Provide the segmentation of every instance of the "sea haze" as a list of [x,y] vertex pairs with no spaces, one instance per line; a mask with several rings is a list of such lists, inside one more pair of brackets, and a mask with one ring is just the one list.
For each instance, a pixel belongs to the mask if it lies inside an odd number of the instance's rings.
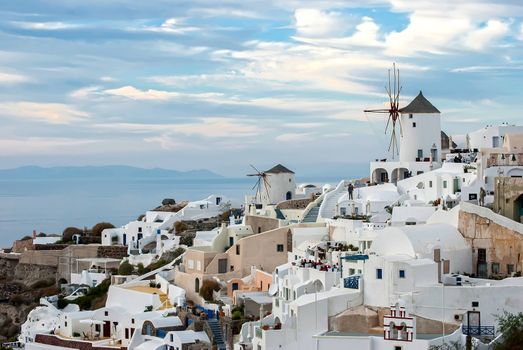
[[[52,168],[26,167],[0,171],[0,247],[10,247],[13,240],[31,234],[33,229],[47,233],[60,233],[66,226],[89,227],[100,221],[109,221],[117,227],[137,218],[142,213],[159,205],[164,198],[173,198],[178,201],[200,199],[212,194],[220,194],[228,198],[237,207],[243,202],[245,194],[253,193],[252,187],[255,181],[251,178],[226,178],[206,170],[183,172],[161,169],[144,169],[129,167],[111,167],[68,167]],[[297,182],[328,183],[335,184],[343,177],[326,176],[304,177],[297,176]],[[356,178],[365,176],[366,167],[354,166],[344,178]]]

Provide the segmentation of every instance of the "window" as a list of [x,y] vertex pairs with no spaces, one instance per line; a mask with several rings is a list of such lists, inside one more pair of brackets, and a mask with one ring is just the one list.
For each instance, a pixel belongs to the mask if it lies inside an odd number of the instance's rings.
[[443,182],[443,188],[446,189],[447,187],[447,182],[445,179]]
[[507,274],[510,275],[514,272],[514,265],[512,264],[507,264]]
[[412,125],[414,129],[416,126],[416,122],[413,122]]
[[433,184],[433,182],[431,181],[429,181],[429,188],[432,188]]
[[402,350],[402,347],[400,346],[396,346],[395,345],[394,350]]
[[234,271],[234,265],[230,265],[230,270],[231,272]]
[[138,227],[138,232],[141,233],[142,231],[142,227]]
[[492,270],[492,274],[496,275],[499,274],[499,267],[500,267],[499,263],[492,263],[491,270]]
[[67,321],[65,321],[64,324],[65,327],[67,327]]
[[236,246],[236,255],[240,255],[240,246],[238,243]]
[[258,227],[258,233],[261,233],[261,227]]
[[382,279],[382,270],[383,269],[380,268],[376,269],[376,279]]
[[478,307],[479,307],[479,302],[477,301],[473,301],[471,305],[472,305],[473,308]]
[[282,244],[277,244],[277,252],[283,252],[284,250],[284,245]]
[[421,161],[423,157],[423,151],[422,149],[418,149],[417,152],[418,159],[419,157]]
[[188,261],[188,267],[189,269],[193,269],[194,267],[194,260],[190,259]]
[[413,118],[413,114],[409,114],[409,119],[412,119]]
[[201,265],[201,261],[197,260],[196,263],[196,269],[200,271],[202,270]]
[[105,316],[108,316],[109,314],[108,310],[107,312],[106,310],[104,313]]
[[238,283],[233,283],[232,286],[232,291],[235,291],[239,289],[239,287]]
[[482,248],[478,249],[478,262],[486,262],[486,249],[480,249]]
[[133,324],[135,323],[135,319],[133,317],[131,320],[132,325]]
[[405,270],[401,269],[400,271],[399,269],[399,278],[405,278]]

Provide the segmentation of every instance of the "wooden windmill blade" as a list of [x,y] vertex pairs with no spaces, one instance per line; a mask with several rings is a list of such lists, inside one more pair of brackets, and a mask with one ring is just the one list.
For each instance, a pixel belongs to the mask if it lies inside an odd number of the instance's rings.
[[392,157],[394,160],[395,153],[399,155],[399,148],[396,131],[396,122],[400,123],[400,135],[403,136],[400,118],[399,105],[400,93],[401,89],[399,68],[398,70],[393,62],[393,72],[392,77],[390,69],[388,69],[388,83],[385,88],[389,101],[389,109],[374,109],[364,110],[364,112],[388,114],[387,123],[385,129],[386,134],[390,124],[392,126],[391,137],[388,149],[389,153],[392,149]]

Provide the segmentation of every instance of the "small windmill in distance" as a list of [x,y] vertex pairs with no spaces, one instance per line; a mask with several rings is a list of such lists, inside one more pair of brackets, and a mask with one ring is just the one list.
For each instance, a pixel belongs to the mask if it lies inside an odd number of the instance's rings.
[[262,187],[262,181],[264,182],[263,183],[267,198],[267,202],[270,203],[270,198],[268,190],[271,187],[269,183],[267,177],[271,175],[265,172],[261,171],[260,172],[257,168],[252,165],[250,165],[255,171],[257,173],[251,174],[247,174],[247,176],[251,176],[251,177],[255,176],[259,178],[258,179],[252,189],[256,189],[255,197],[255,201],[257,201],[259,195],[260,199],[260,203],[261,201],[262,193],[261,185]]
[[391,83],[391,70],[388,68],[388,84],[385,88],[389,98],[389,108],[381,109],[364,110],[365,113],[383,113],[389,115],[385,130],[385,134],[387,131],[390,123],[392,122],[392,131],[388,151],[392,150],[392,157],[394,160],[395,152],[399,155],[399,150],[397,136],[395,127],[397,121],[400,126],[400,136],[402,136],[402,127],[400,118],[399,103],[400,92],[402,88],[400,84],[400,78],[399,69],[397,69],[395,63],[393,63],[393,80]]

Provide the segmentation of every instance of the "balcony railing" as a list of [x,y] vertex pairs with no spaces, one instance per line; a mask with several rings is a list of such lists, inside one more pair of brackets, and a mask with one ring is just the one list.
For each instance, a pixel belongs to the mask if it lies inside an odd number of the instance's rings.
[[477,336],[495,336],[495,330],[494,326],[471,326],[463,325],[462,328],[462,333],[466,335]]

